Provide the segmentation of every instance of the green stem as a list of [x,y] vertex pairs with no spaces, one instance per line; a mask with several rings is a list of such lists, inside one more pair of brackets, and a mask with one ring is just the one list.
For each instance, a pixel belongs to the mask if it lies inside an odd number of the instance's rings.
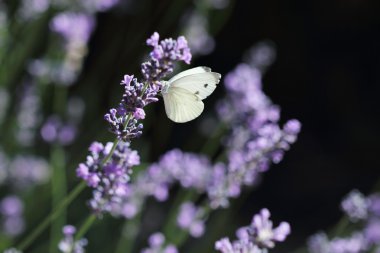
[[[52,201],[52,208],[58,205],[65,197],[67,189],[66,188],[65,158],[65,154],[63,148],[59,146],[55,145],[52,149],[51,155],[52,175],[51,181]],[[50,248],[50,252],[57,252],[57,245],[61,237],[61,228],[65,225],[66,221],[66,207],[62,207],[60,211],[60,215],[52,223],[51,230]]]
[[83,182],[79,183],[67,196],[42,222],[22,241],[19,244],[16,248],[20,250],[20,251],[24,251],[49,225],[52,221],[56,219],[67,206],[85,189],[86,185],[87,184],[83,181]]
[[140,225],[142,220],[142,215],[140,211],[139,214],[133,218],[125,222],[122,229],[122,233],[118,243],[116,249],[115,253],[132,253],[135,240],[138,234],[140,229]]
[[75,241],[77,241],[81,239],[86,233],[89,229],[94,223],[96,220],[96,215],[92,214],[91,213],[83,223],[79,230],[78,231],[75,236]]

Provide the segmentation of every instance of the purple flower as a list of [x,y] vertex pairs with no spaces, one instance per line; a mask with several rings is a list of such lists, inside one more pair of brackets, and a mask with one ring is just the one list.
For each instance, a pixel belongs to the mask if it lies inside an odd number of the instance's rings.
[[84,253],[85,251],[85,247],[87,244],[87,240],[83,238],[84,239],[77,240],[73,239],[76,232],[76,228],[74,226],[70,225],[65,225],[62,230],[64,236],[61,240],[58,245],[58,249],[63,253]]
[[259,214],[254,216],[251,224],[248,228],[248,232],[255,242],[261,247],[269,248],[273,248],[276,242],[283,242],[290,233],[290,225],[286,222],[281,222],[277,228],[273,228],[273,224],[271,220],[269,220],[270,212],[266,209],[262,209]]
[[42,137],[45,142],[52,143],[57,142],[62,145],[67,145],[71,144],[74,140],[76,136],[76,129],[73,125],[69,124],[65,124],[60,120],[58,116],[53,115],[48,118],[42,127],[40,132]]
[[220,240],[215,243],[215,249],[216,249],[223,253],[240,253],[244,252],[251,253],[262,253],[267,252],[267,248],[272,248],[275,246],[274,241],[280,242],[284,241],[290,232],[290,227],[288,223],[284,222],[281,223],[280,226],[274,229],[272,227],[272,223],[269,219],[270,215],[268,209],[262,209],[260,214],[254,216],[251,225],[247,227],[243,227],[237,230],[237,234],[238,240],[231,242],[228,238],[224,238]]
[[2,218],[2,222],[1,227],[2,232],[10,236],[14,236],[18,235],[23,232],[25,227],[24,222],[23,216],[24,206],[20,198],[16,196],[10,195],[12,196],[8,196],[1,200],[0,205],[0,214]]
[[380,220],[375,218],[369,220],[364,229],[364,234],[369,243],[376,244],[380,244]]
[[353,190],[348,194],[342,202],[341,205],[342,210],[347,214],[351,221],[356,222],[356,221],[366,219],[368,216],[368,210],[369,202],[365,197],[363,194],[356,190]]
[[204,211],[202,208],[197,208],[193,203],[189,202],[186,202],[181,205],[179,213],[177,219],[177,223],[179,227],[185,230],[188,230],[190,234],[194,237],[198,237],[202,236],[205,230],[205,227],[203,219]]
[[53,31],[58,33],[63,36],[67,43],[71,43],[74,42],[82,44],[86,44],[91,34],[95,24],[95,21],[92,16],[81,13],[69,12],[62,12],[55,16],[50,23],[50,27]]
[[12,184],[15,188],[21,189],[30,187],[36,184],[40,184],[44,183],[48,180],[50,175],[49,171],[49,167],[47,162],[41,158],[39,158],[32,156],[22,156],[18,155],[11,162],[9,166],[9,179],[11,180]]
[[89,149],[91,153],[87,158],[86,163],[79,164],[77,171],[77,176],[83,179],[93,189],[93,197],[90,201],[91,208],[98,214],[105,212],[111,212],[114,205],[120,202],[128,193],[128,184],[132,167],[140,164],[140,159],[136,151],[131,150],[129,147],[129,143],[119,142],[110,159],[103,165],[104,158],[108,156],[111,150],[112,143],[107,143],[104,147],[101,143],[95,142],[91,144]]
[[149,247],[142,250],[141,253],[178,253],[178,252],[177,248],[173,245],[169,244],[165,244],[165,238],[163,234],[159,233],[155,233],[150,236],[148,241],[149,243]]
[[180,37],[176,40],[170,39],[165,39],[160,42],[158,33],[154,33],[147,41],[147,45],[152,46],[153,50],[150,54],[150,60],[141,65],[141,69],[143,76],[142,82],[130,75],[125,75],[121,83],[124,88],[124,92],[123,97],[117,108],[110,109],[109,113],[105,114],[104,118],[110,125],[110,131],[116,135],[120,140],[128,141],[141,135],[143,126],[138,120],[146,118],[143,108],[149,104],[158,101],[157,95],[161,88],[161,81],[169,74],[173,72],[174,63],[178,61],[183,61],[189,64],[191,57],[190,50],[184,37]]

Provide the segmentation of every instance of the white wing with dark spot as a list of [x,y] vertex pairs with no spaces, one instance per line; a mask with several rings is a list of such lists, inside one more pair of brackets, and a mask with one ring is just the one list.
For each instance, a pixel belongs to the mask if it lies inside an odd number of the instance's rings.
[[175,122],[180,123],[184,123],[192,120],[198,117],[203,111],[204,105],[200,98],[196,95],[184,89],[177,87],[170,87],[168,92],[163,94],[163,98],[165,106],[165,110],[168,118]]
[[174,79],[174,81],[169,81],[171,87],[181,88],[186,90],[200,97],[202,100],[209,96],[215,89],[220,80],[221,76],[219,73],[213,72],[205,72],[201,73],[198,73],[186,75],[182,77]]

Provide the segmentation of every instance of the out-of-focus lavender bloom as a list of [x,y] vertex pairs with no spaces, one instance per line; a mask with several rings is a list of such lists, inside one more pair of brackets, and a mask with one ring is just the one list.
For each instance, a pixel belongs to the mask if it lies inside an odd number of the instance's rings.
[[369,197],[366,197],[357,190],[354,190],[348,194],[342,202],[341,206],[349,218],[352,223],[355,223],[356,230],[352,232],[351,236],[347,237],[335,237],[329,240],[325,233],[320,233],[313,236],[309,239],[308,244],[309,251],[312,253],[351,253],[376,252],[380,247],[380,220],[376,213],[372,211],[373,198],[378,195],[374,194]]
[[177,61],[183,61],[189,64],[191,59],[191,54],[185,38],[181,36],[177,40],[169,39],[159,40],[159,33],[154,33],[147,41],[148,45],[153,47],[153,50],[150,54],[150,60],[142,64],[141,69],[143,76],[142,83],[131,75],[125,75],[121,83],[124,88],[124,92],[122,100],[117,108],[112,108],[104,117],[110,126],[110,131],[116,135],[121,140],[128,141],[141,135],[143,126],[139,121],[145,117],[144,107],[150,103],[158,101],[156,97],[162,86],[161,82],[167,75],[173,72],[174,63]]
[[62,145],[67,145],[71,144],[74,140],[76,136],[76,129],[74,125],[68,124],[63,124],[61,120],[56,116],[50,116],[46,121],[42,127],[41,130],[41,135],[44,141],[49,142],[47,143],[52,143],[56,142]]
[[50,5],[50,1],[48,0],[23,0],[18,11],[20,13],[18,13],[21,18],[25,20],[28,20],[37,18],[48,9]]
[[253,244],[253,242],[246,240],[239,240],[232,242],[227,238],[222,238],[215,243],[215,249],[223,253],[266,253],[267,251],[263,249],[261,249],[256,245]]
[[82,13],[68,12],[62,12],[57,15],[53,18],[51,22],[50,27],[53,31],[63,36],[67,43],[73,43],[86,44],[89,39],[95,24],[95,20],[94,20],[93,16]]
[[273,63],[276,57],[276,53],[274,43],[270,41],[263,41],[258,43],[258,44],[251,48],[245,56],[245,62],[246,62],[251,66],[263,72]]
[[129,147],[129,143],[119,142],[109,161],[103,164],[104,159],[109,155],[113,144],[109,142],[105,146],[97,142],[93,142],[88,150],[92,153],[87,158],[86,163],[80,163],[76,171],[78,177],[84,179],[90,188],[94,188],[93,197],[90,201],[90,205],[94,212],[98,214],[105,212],[112,212],[114,205],[118,205],[123,197],[125,197],[128,193],[128,188],[129,174],[131,173],[132,167],[140,164],[140,159],[136,151],[131,150]]
[[177,223],[179,227],[185,230],[188,230],[190,234],[194,237],[199,237],[203,235],[205,230],[205,225],[203,219],[204,212],[203,208],[197,208],[193,203],[189,202],[186,202],[181,205],[179,213],[177,219]]
[[22,94],[20,100],[21,101],[18,108],[17,119],[16,138],[21,146],[31,146],[34,142],[35,137],[37,128],[41,120],[40,105],[40,101],[35,84],[31,83],[25,83],[22,88]]
[[369,208],[370,213],[371,213],[376,216],[380,218],[380,194],[378,193],[374,193],[376,194],[373,194],[368,197],[369,206],[368,210]]
[[330,241],[325,233],[320,233],[311,237],[308,241],[308,248],[311,253],[358,253],[363,252],[368,249],[368,244],[364,236],[360,233],[354,234],[350,237],[346,238],[341,238],[337,237]]
[[121,215],[127,218],[131,218],[139,212],[143,202],[148,196],[152,196],[159,201],[165,201],[169,195],[169,189],[174,183],[179,182],[182,187],[194,189],[201,193],[206,191],[212,176],[212,171],[213,167],[209,160],[206,157],[190,153],[185,153],[177,149],[168,152],[160,158],[159,162],[151,165],[147,170],[138,175],[133,183],[128,185],[128,192],[119,205],[119,207],[114,209],[114,215]]
[[360,220],[366,219],[368,216],[368,205],[369,205],[368,201],[363,194],[356,190],[353,190],[348,194],[342,202],[341,205],[342,210],[346,213],[350,220],[354,222]]
[[23,214],[24,206],[20,198],[16,196],[10,195],[12,196],[8,196],[1,200],[0,205],[0,211],[2,223],[2,232],[10,236],[14,236],[18,235],[23,232],[24,228],[24,220],[22,216]]
[[[241,187],[245,185],[249,186],[255,184],[259,178],[259,174],[268,170],[271,163],[277,163],[281,161],[284,154],[296,140],[301,127],[300,122],[294,119],[286,122],[282,130],[278,124],[280,113],[279,108],[271,102],[269,98],[263,93],[261,80],[262,74],[260,70],[247,64],[239,64],[236,69],[227,75],[225,79],[225,84],[227,91],[227,98],[219,102],[218,106],[218,110],[220,117],[226,124],[231,132],[225,144],[228,158],[224,180],[224,193],[222,188],[217,189],[219,196],[237,197],[240,193]],[[214,207],[226,203],[224,201],[220,203],[213,203]],[[222,171],[218,177],[223,177]],[[220,198],[221,201],[226,198]]]
[[207,30],[208,26],[208,22],[206,18],[202,16],[197,12],[193,12],[195,13],[190,14],[190,17],[186,17],[186,23],[185,28],[186,26],[185,34],[189,44],[192,50],[192,55],[205,55],[210,53],[214,50],[215,44],[214,40]]
[[9,102],[9,96],[8,92],[4,89],[0,88],[0,126],[3,121],[5,115],[8,108]]
[[76,232],[76,228],[71,225],[67,225],[63,227],[62,231],[64,236],[58,245],[58,250],[59,248],[60,252],[67,253],[84,253],[85,251],[85,247],[87,244],[87,240],[83,238],[79,240],[76,241],[74,238]]
[[32,185],[45,183],[49,178],[50,174],[49,173],[49,168],[48,164],[44,159],[31,156],[24,156],[18,155],[10,162],[9,167],[8,175],[10,181],[14,187],[14,188],[23,189],[33,186]]
[[308,239],[308,243],[307,243],[309,251],[312,253],[329,253],[329,241],[326,234],[321,232],[312,236]]
[[144,249],[142,249],[141,253],[178,253],[178,252],[177,248],[173,245],[169,244],[165,244],[165,238],[163,234],[159,233],[155,233],[150,236],[148,241],[149,243],[149,247]]
[[249,234],[253,239],[255,243],[261,247],[266,248],[272,248],[275,246],[275,242],[283,242],[290,233],[290,225],[286,222],[281,222],[279,226],[273,229],[273,224],[271,220],[269,220],[270,212],[266,209],[262,209],[259,214],[256,214],[253,218],[251,225],[247,228]]
[[272,223],[269,219],[270,215],[268,209],[262,209],[261,212],[253,217],[253,220],[250,226],[240,228],[237,230],[237,234],[238,240],[231,242],[228,238],[224,238],[220,240],[215,243],[215,249],[223,253],[239,253],[243,252],[252,253],[265,253],[268,248],[272,248],[275,246],[274,241],[280,242],[284,241],[290,232],[290,227],[288,223],[282,222],[277,228],[273,229]]
[[368,242],[372,244],[376,244],[380,245],[380,220],[375,218],[371,218],[367,223],[365,228],[364,229],[364,235]]

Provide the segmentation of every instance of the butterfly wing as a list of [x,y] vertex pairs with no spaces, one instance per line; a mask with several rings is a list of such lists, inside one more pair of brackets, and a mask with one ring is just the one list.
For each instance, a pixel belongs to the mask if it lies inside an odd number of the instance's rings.
[[[215,89],[220,80],[221,76],[219,73],[213,72],[207,72],[200,73],[190,73],[192,74],[181,76],[183,77],[175,78],[173,82],[169,80],[171,88],[179,88],[184,89],[197,96],[202,100],[209,96]],[[203,68],[202,66],[197,68]],[[182,74],[183,72],[178,75]],[[190,69],[193,70],[195,69]]]
[[163,93],[163,97],[165,108],[166,113],[169,119],[173,121],[178,123],[182,123],[190,121],[198,117],[203,111],[204,105],[200,98],[196,94],[192,93],[187,90],[177,87],[170,87],[168,93]]
[[194,74],[197,74],[211,72],[211,68],[202,66],[198,67],[197,67],[189,69],[179,73],[171,78],[169,81],[171,83],[172,83],[176,80],[183,77]]

